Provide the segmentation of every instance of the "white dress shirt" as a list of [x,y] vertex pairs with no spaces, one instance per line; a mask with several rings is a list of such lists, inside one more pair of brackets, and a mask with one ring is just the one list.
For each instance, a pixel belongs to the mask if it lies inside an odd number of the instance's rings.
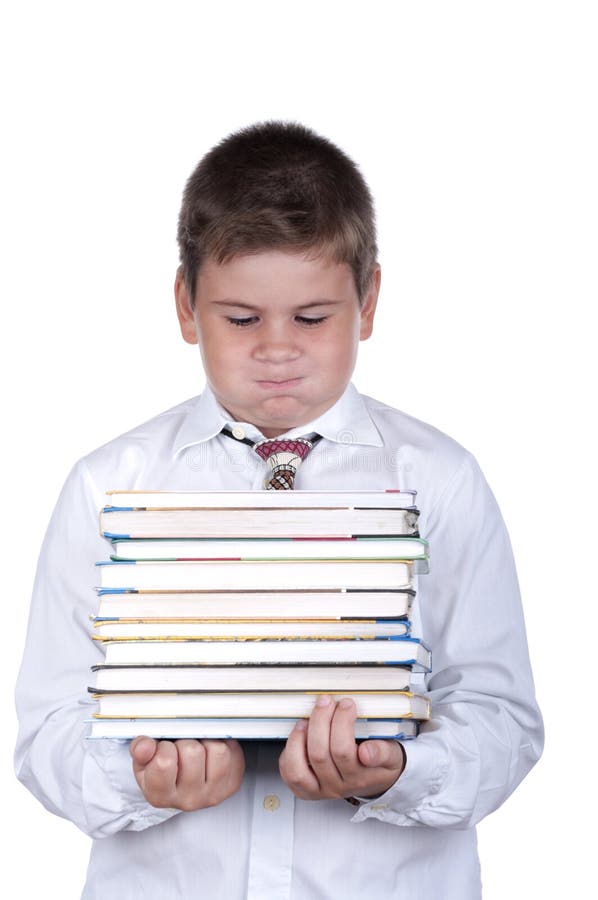
[[97,607],[95,561],[108,558],[109,544],[99,535],[98,517],[107,489],[261,490],[266,466],[249,446],[220,434],[223,425],[240,426],[251,440],[264,437],[252,424],[233,422],[209,389],[96,450],[75,465],[58,500],[40,555],[24,658],[17,689],[20,732],[16,754],[17,775],[50,811],[65,817],[94,838],[83,900],[193,898],[236,900],[347,900],[369,896],[418,900],[473,900],[482,894],[474,824],[504,801],[540,756],[543,738],[541,718],[535,700],[516,575],[508,536],[495,501],[474,459],[459,445],[435,429],[358,392],[351,384],[336,404],[315,421],[285,433],[289,438],[315,431],[324,436],[298,470],[295,489],[416,489],[421,530],[431,547],[431,573],[419,579],[414,629],[433,649],[433,674],[425,679],[434,714],[417,739],[406,743],[407,765],[400,779],[383,795],[356,808],[342,800],[303,801],[295,798],[277,772],[282,743],[245,743],[247,769],[240,791],[216,807],[192,812],[156,809],[146,802],[134,779],[127,742],[85,740],[95,703],[85,690],[92,683],[91,666],[102,661],[102,646],[91,640],[89,617]]

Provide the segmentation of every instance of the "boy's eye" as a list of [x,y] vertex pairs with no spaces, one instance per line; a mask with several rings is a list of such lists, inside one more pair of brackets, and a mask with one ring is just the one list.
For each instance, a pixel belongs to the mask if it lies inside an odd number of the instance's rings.
[[308,325],[308,326],[320,324],[326,320],[327,316],[313,317],[297,316],[296,319],[298,321],[302,324]]
[[[246,327],[253,324],[257,320],[257,316],[236,317],[228,316],[227,321],[231,324],[238,327]],[[327,316],[313,317],[308,317],[299,315],[295,317],[296,321],[303,325],[312,326],[320,324],[328,318]]]
[[256,320],[256,316],[250,316],[246,317],[227,317],[228,321],[232,324],[239,327],[243,327],[247,326],[251,324]]

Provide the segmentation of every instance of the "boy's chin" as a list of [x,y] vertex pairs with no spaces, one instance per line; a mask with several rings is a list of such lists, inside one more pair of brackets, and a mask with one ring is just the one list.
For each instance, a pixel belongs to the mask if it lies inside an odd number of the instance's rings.
[[272,398],[255,410],[252,417],[244,419],[253,423],[267,437],[275,436],[312,421],[318,414],[292,398],[286,397]]
[[256,417],[258,420],[251,420],[265,437],[275,437],[283,433],[310,421],[310,418],[298,416],[263,417]]
[[266,437],[275,437],[288,431],[305,425],[317,418],[335,403],[337,398],[332,396],[327,403],[325,398],[320,398],[302,397],[290,393],[272,395],[265,397],[246,397],[243,402],[226,401],[227,398],[219,397],[220,402],[236,421],[251,423]]

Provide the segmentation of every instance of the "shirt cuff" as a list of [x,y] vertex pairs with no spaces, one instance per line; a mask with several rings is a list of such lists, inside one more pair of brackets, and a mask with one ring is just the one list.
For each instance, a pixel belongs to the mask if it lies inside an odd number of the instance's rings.
[[92,836],[97,837],[107,836],[121,830],[139,831],[167,820],[181,811],[174,808],[156,808],[147,802],[134,776],[128,741],[91,739],[86,741],[86,759],[84,769],[84,795],[87,799],[86,807]]
[[397,825],[410,826],[422,824],[418,812],[424,806],[433,806],[433,798],[440,790],[445,780],[448,767],[448,760],[439,759],[437,747],[433,747],[428,743],[420,737],[403,746],[406,756],[405,768],[395,783],[383,794],[375,798],[356,798],[362,800],[362,804],[351,819],[352,822],[359,822],[369,818],[374,818]]

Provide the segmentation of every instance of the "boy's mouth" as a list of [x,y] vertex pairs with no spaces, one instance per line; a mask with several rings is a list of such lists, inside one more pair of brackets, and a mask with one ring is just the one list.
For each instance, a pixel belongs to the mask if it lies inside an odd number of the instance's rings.
[[257,382],[262,388],[270,390],[277,390],[294,387],[299,384],[302,379],[301,377],[296,377],[296,378],[280,380],[260,380]]

